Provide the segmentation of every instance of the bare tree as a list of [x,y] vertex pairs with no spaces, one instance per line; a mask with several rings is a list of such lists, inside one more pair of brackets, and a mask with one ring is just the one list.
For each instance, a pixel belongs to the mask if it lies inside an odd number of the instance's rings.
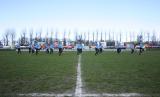
[[152,44],[154,44],[155,46],[156,42],[156,37],[155,33],[153,33],[152,38]]
[[78,39],[78,34],[76,30],[75,35],[75,41],[79,40]]
[[149,41],[150,37],[150,33],[148,31],[147,36],[148,40],[148,44],[150,40]]
[[70,40],[70,36],[71,32],[69,29],[68,36],[69,41]]
[[126,43],[127,41],[127,31],[126,33]]
[[42,29],[39,33],[39,40],[42,41],[42,35],[41,37],[42,33]]
[[33,34],[33,29],[31,29],[30,32],[30,44],[32,44]]
[[93,43],[94,41],[94,31],[93,33]]
[[26,40],[27,42],[26,35],[26,30],[25,28],[22,32],[21,37],[20,41],[21,39],[20,43],[21,41],[21,46],[27,45],[25,44],[27,43]]
[[24,30],[22,34],[23,34],[24,40],[25,43],[26,41],[26,30]]
[[6,30],[5,34],[6,42],[6,46],[10,45],[9,44],[9,38],[10,30],[8,30],[10,29]]
[[98,34],[99,34],[97,30],[96,33],[97,31],[96,36],[96,41],[98,41]]
[[[58,30],[56,28],[55,37],[56,41],[58,37]],[[48,32],[48,31],[47,30],[47,32]]]
[[107,40],[106,36],[107,38],[107,33],[105,31],[105,42],[107,41],[106,38]]
[[84,42],[86,42],[86,32],[83,33],[84,37]]
[[5,47],[6,43],[6,39],[4,35],[3,37],[3,44]]
[[102,30],[101,33],[101,43],[103,41],[102,36]]
[[109,32],[109,42],[111,40],[110,31]]
[[15,43],[15,39],[14,41],[15,37],[16,34],[14,29],[11,29],[10,31],[10,35],[12,43],[12,47]]
[[120,41],[121,43],[121,39],[122,35],[120,31],[120,33]]
[[113,36],[113,41],[115,41],[114,38],[114,31],[112,32]]
[[89,40],[89,34],[90,34],[88,30],[88,42]]
[[63,35],[63,45],[66,46],[66,30],[64,30]]

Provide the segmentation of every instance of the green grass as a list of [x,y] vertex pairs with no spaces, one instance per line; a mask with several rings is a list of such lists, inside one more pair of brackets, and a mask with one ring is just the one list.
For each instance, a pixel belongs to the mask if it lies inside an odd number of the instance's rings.
[[48,55],[43,52],[40,52],[40,54],[36,56],[37,55],[29,55],[28,52],[22,52],[22,54],[21,55],[17,55],[15,51],[0,51],[0,95],[10,94],[25,93],[33,93],[37,92],[44,93],[48,93],[52,92],[57,93],[71,92],[74,91],[75,86],[76,82],[76,71],[77,57],[75,57],[75,52],[66,52],[60,56],[55,52],[51,55]]
[[103,52],[103,54],[96,56],[95,57],[94,52],[87,52],[83,53],[82,58],[82,71],[83,81],[85,86],[86,91],[90,92],[101,93],[105,92],[110,93],[135,93],[154,94],[159,94],[160,92],[160,51],[148,51],[140,55],[136,53],[132,55],[128,52],[122,52],[122,53],[118,55],[117,53],[113,52]]
[[[122,52],[120,55],[115,52],[104,52],[100,55],[96,56],[95,57],[94,52],[83,52],[82,57],[81,69],[82,71],[82,77],[84,88],[87,93],[127,93],[131,93],[156,94],[160,94],[160,51],[148,51],[139,56],[137,53],[131,55],[130,52]],[[54,54],[50,55],[45,54],[44,52],[40,52],[38,56],[30,54],[30,55],[26,52],[22,52],[22,55],[17,55],[15,51],[0,51],[0,96],[5,96],[10,94],[14,95],[18,93],[67,93],[74,93],[76,82],[76,68],[78,56],[77,57],[76,52],[64,52],[63,56],[58,56],[57,52],[54,52]]]

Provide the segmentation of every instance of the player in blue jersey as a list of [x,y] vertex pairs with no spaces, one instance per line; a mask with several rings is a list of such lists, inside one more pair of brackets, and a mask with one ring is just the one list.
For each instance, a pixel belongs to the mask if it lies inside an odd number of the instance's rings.
[[131,54],[135,53],[134,52],[134,48],[135,49],[134,43],[132,43],[130,44]]
[[46,49],[46,53],[49,54],[49,48],[50,48],[49,44],[46,43],[45,45]]
[[81,54],[82,52],[82,47],[83,49],[82,43],[79,42],[77,45],[77,55]]
[[59,56],[62,54],[63,50],[63,46],[61,42],[59,42],[58,46],[59,52]]
[[98,42],[96,42],[95,45],[96,46],[95,49],[95,55],[98,55],[99,53],[99,49],[100,47]]
[[35,51],[35,46],[33,44],[31,50],[32,48],[32,55]]
[[99,53],[102,53],[103,49],[103,47],[101,43],[99,45]]
[[144,51],[142,42],[140,42],[139,47],[140,45],[139,55],[141,55],[142,51]]
[[36,52],[36,56],[37,55],[40,49],[40,46],[37,42],[35,45]]
[[54,53],[53,52],[54,46],[53,44],[50,44],[50,54]]
[[21,54],[21,50],[20,45],[21,44],[17,43],[16,47],[18,50],[17,54]]
[[121,51],[121,46],[119,42],[117,45],[117,53],[119,54]]
[[32,45],[30,43],[29,48],[29,55],[31,53]]

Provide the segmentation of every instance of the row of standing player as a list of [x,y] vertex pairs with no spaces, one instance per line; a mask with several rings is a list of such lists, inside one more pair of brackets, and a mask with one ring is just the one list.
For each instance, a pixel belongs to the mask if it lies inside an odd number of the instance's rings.
[[[101,53],[102,53],[102,48],[103,48],[101,43],[95,42],[96,47],[95,48],[95,55],[97,55]],[[82,52],[83,47],[82,43],[78,43],[77,46],[77,55],[81,54]]]
[[[48,45],[50,44],[47,45],[46,43],[46,53],[48,54],[52,54],[54,49],[54,45],[52,44]],[[59,53],[59,57],[61,55],[63,51],[63,47],[62,43],[59,43],[58,45]]]
[[[29,48],[29,53],[33,52],[32,53],[32,54],[36,52],[36,56],[41,48],[39,44],[37,43],[34,45],[30,45]],[[95,42],[95,55],[101,54],[103,50],[103,47],[101,43],[97,42]],[[49,53],[52,54],[53,53],[54,45],[53,44],[49,45],[46,44],[46,53],[49,54]],[[83,47],[82,43],[78,43],[77,46],[77,55],[81,54],[82,52]],[[61,55],[63,51],[63,47],[62,43],[59,43],[58,45],[59,53],[59,57]],[[140,54],[144,51],[143,47],[143,44],[141,43],[139,43],[140,48],[139,46],[140,51],[139,49],[139,55],[142,55]],[[130,44],[131,52],[132,55],[134,53],[135,45],[134,44]],[[121,47],[119,44],[117,47],[117,53],[119,54],[120,53],[122,48]],[[17,45],[18,52],[16,53],[21,54],[21,50],[20,45]]]
[[[95,53],[96,57],[97,55],[102,53],[103,49],[103,47],[101,43],[99,42],[95,42]],[[77,55],[78,55],[82,53],[82,49],[83,47],[81,43],[78,43],[77,48]],[[139,55],[141,55],[141,54],[144,50],[143,45],[140,41],[139,46]],[[134,53],[135,47],[135,46],[134,43],[130,44],[131,52],[132,55]],[[119,54],[121,51],[122,47],[119,45],[117,45],[117,53]]]
[[[29,54],[32,53],[32,54],[36,53],[36,56],[38,54],[40,49],[41,49],[40,45],[37,43],[33,44],[35,45],[30,45],[29,48]],[[44,49],[46,49],[46,53],[49,54],[49,53],[52,54],[53,53],[54,45],[52,44],[50,45],[46,44],[46,48]],[[62,43],[59,43],[58,45],[59,53],[59,57],[61,55],[63,51],[63,47]],[[21,54],[21,49],[19,44],[17,44],[16,47],[18,50],[18,52],[16,53]]]
[[[139,55],[141,55],[144,50],[143,45],[142,43],[139,43]],[[131,54],[133,54],[135,50],[135,44],[133,42],[131,45],[130,43]],[[117,53],[119,54],[121,51],[122,48],[119,44],[117,47]]]
[[[33,45],[30,45],[29,48],[29,54],[31,53],[33,53],[31,54],[36,53],[36,56],[41,48],[39,44],[37,43]],[[44,49],[46,49],[46,53],[49,54],[49,53],[52,54],[53,53],[54,45],[52,44],[50,45],[46,44],[46,48]],[[77,46],[77,55],[81,54],[82,52],[83,47],[81,43],[78,43]],[[61,55],[63,51],[63,47],[62,43],[59,43],[58,45],[59,53],[59,57]],[[18,43],[16,47],[18,50],[18,52],[16,53],[21,54],[21,49],[19,44]]]

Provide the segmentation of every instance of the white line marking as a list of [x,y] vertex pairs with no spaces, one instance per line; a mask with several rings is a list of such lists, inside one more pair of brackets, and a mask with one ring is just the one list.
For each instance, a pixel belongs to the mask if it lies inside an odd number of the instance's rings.
[[151,95],[147,94],[133,93],[119,93],[115,94],[109,93],[103,93],[99,94],[101,93],[97,94],[95,93],[89,94],[91,93],[86,93],[78,95],[72,94],[73,93],[69,94],[65,93],[60,94],[48,93],[28,93],[24,94],[18,94],[18,96],[22,96],[37,97],[67,97],[65,96],[70,97],[78,97],[76,96],[81,97],[79,96],[84,97],[149,97],[153,96],[157,97],[160,96],[160,94],[153,94]]
[[77,73],[77,79],[76,83],[75,96],[78,97],[82,97],[82,84],[81,71],[81,55],[78,56],[78,60]]
[[27,96],[40,97],[62,97],[69,96],[73,96],[73,94],[66,94],[68,93],[64,94],[66,93],[61,94],[47,93],[27,93],[25,94],[18,94],[18,96]]
[[113,97],[118,96],[126,97],[137,96],[146,96],[144,94],[134,93],[125,93],[113,94],[108,93],[104,93],[101,95],[108,96],[115,96]]
[[83,97],[89,97],[87,96],[94,97],[142,97],[147,96],[147,95],[136,93],[123,93],[115,94],[107,93],[103,93],[101,94],[83,94]]

